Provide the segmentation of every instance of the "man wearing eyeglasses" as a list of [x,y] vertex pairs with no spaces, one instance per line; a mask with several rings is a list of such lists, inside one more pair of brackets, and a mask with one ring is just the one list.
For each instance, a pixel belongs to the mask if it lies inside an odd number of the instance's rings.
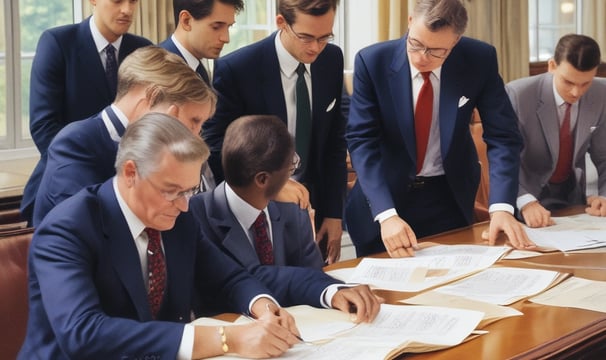
[[294,142],[286,126],[278,117],[271,115],[252,115],[242,117],[231,123],[226,132],[222,150],[222,161],[225,180],[211,192],[207,192],[193,198],[190,203],[191,210],[201,224],[202,231],[206,238],[218,244],[244,267],[251,268],[260,264],[298,266],[321,269],[324,263],[318,247],[314,240],[309,213],[295,204],[274,201],[275,197],[300,165],[300,158],[294,150]]
[[306,187],[292,180],[288,181],[276,199],[283,201],[297,202],[303,209],[309,207],[308,194],[312,206],[315,210],[316,238],[329,264],[339,260],[342,229],[341,221],[346,185],[346,147],[344,137],[345,121],[340,110],[343,81],[343,52],[330,42],[333,38],[333,26],[338,0],[282,0],[278,1],[277,32],[262,40],[216,60],[213,85],[219,97],[216,114],[203,127],[203,136],[211,148],[210,164],[216,178],[222,179],[221,158],[221,148],[227,126],[241,115],[262,114],[276,115],[284,121],[295,138],[297,152],[301,158],[301,169],[292,177]]
[[355,60],[353,93],[346,136],[358,182],[350,194],[346,210],[347,225],[358,256],[384,251],[395,257],[413,256],[418,238],[469,225],[472,221],[474,201],[480,178],[480,166],[469,128],[472,111],[476,106],[481,114],[490,165],[490,216],[489,243],[493,245],[499,232],[504,231],[514,248],[532,247],[521,225],[513,216],[517,192],[519,157],[522,144],[514,113],[499,75],[495,49],[490,45],[462,36],[467,24],[467,12],[460,0],[418,0],[409,19],[407,35],[400,39],[376,44],[360,51]]

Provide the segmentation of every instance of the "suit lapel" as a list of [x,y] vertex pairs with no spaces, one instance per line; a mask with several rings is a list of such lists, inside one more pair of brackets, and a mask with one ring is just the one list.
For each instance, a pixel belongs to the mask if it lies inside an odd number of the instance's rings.
[[274,257],[274,264],[286,264],[285,256],[286,252],[285,248],[287,239],[285,239],[281,236],[285,233],[284,230],[284,223],[281,218],[281,214],[278,208],[274,202],[270,202],[268,206],[269,215],[270,215],[272,238],[272,242]]
[[558,158],[559,148],[559,120],[553,92],[552,78],[552,74],[547,74],[542,77],[542,81],[539,87],[539,94],[537,108],[537,117],[541,128],[545,137],[547,144],[553,163],[553,167],[555,167]]
[[214,232],[218,239],[222,239],[221,244],[237,259],[242,259],[242,264],[260,264],[254,248],[248,240],[247,236],[240,224],[230,210],[225,193],[225,183],[223,182],[212,191],[213,200],[208,209],[209,222],[212,227]]
[[264,93],[263,95],[267,106],[267,113],[277,115],[287,124],[287,115],[285,99],[283,95],[277,96],[275,94],[283,94],[282,82],[280,72],[280,67],[274,43],[277,32],[267,38],[261,43],[262,49],[260,53],[263,59],[258,63],[265,64],[259,72],[257,78]]
[[[89,23],[91,18],[90,17],[79,25],[76,42],[79,44],[77,52],[77,57],[76,61],[78,65],[79,75],[89,80],[86,81],[91,91],[97,91],[102,98],[114,99],[110,94],[109,85],[105,76],[105,71],[91,33]],[[93,93],[86,96],[96,96]]]
[[411,161],[414,163],[416,156],[416,145],[414,123],[414,111],[412,91],[412,82],[410,74],[410,66],[406,52],[406,38],[404,37],[398,40],[394,49],[392,62],[390,68],[389,80],[390,94],[392,97],[392,104],[394,105],[393,114],[400,114],[397,118],[397,122]]
[[594,96],[595,92],[592,92],[590,88],[579,101],[577,121],[575,127],[575,140],[574,147],[573,164],[577,164],[577,161],[581,161],[580,157],[585,157],[586,148],[586,142],[590,139],[591,133],[591,129],[599,118],[595,113],[596,106],[595,104],[600,101],[599,96]]
[[102,185],[99,191],[103,228],[103,234],[106,240],[109,244],[109,251],[112,255],[111,259],[117,275],[136,308],[138,317],[142,321],[148,321],[152,320],[151,312],[147,298],[147,291],[142,280],[141,267],[137,249],[130,233],[127,223],[119,206],[117,200],[112,184],[112,180],[108,180]]
[[441,154],[443,160],[447,159],[447,155],[454,135],[458,112],[458,103],[461,93],[460,84],[465,84],[465,80],[466,74],[459,70],[467,68],[454,50],[444,63],[442,67],[440,82],[439,117],[440,140]]

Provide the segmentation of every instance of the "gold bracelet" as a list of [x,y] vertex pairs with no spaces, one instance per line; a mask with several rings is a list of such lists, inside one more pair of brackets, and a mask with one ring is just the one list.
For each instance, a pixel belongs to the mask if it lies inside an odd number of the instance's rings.
[[220,326],[218,330],[219,330],[219,333],[222,345],[221,347],[223,351],[223,353],[227,353],[229,350],[229,348],[227,344],[227,339],[224,327],[222,326]]

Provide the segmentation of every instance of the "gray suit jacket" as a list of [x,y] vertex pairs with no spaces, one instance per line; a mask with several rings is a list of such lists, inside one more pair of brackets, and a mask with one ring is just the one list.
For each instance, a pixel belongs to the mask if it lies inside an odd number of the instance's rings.
[[[212,192],[205,192],[192,198],[189,205],[192,212],[201,224],[202,231],[206,237],[216,244],[244,267],[251,268],[260,265],[258,257],[243,228],[237,220],[229,207],[225,193],[225,182],[221,182]],[[269,215],[271,223],[274,258],[274,265],[281,265],[307,267],[321,269],[324,264],[318,246],[314,241],[310,219],[307,211],[300,209],[296,204],[271,201],[268,206]]]
[[[548,182],[556,166],[559,149],[559,124],[553,90],[553,76],[550,72],[512,81],[505,86],[519,121],[519,128],[524,141],[524,148],[521,154],[521,166],[519,176],[519,190],[518,195],[531,194],[541,201],[539,197],[542,189]],[[588,151],[598,171],[598,194],[606,197],[606,106],[604,100],[606,96],[606,79],[595,78],[589,90],[580,98],[577,121],[575,128],[573,163],[576,185],[569,198],[571,204],[585,204],[586,184],[585,155]]]

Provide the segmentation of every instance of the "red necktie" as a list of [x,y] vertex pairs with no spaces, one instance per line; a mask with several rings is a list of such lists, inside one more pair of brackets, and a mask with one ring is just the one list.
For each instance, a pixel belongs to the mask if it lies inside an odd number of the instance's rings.
[[559,152],[556,167],[550,179],[550,182],[555,184],[563,182],[568,179],[572,169],[573,145],[573,141],[571,131],[570,117],[571,109],[571,104],[567,103],[564,117],[559,132]]
[[257,218],[253,224],[252,228],[254,235],[255,249],[261,264],[266,265],[273,265],[274,261],[273,251],[271,242],[268,235],[268,228],[267,223],[266,216],[264,211],[262,211]]
[[430,78],[431,71],[426,72],[421,72],[424,82],[420,90],[415,109],[415,131],[417,152],[416,171],[417,175],[421,171],[424,161],[427,148],[430,129],[432,120],[433,104],[433,89]]
[[148,262],[147,266],[148,270],[148,278],[149,284],[148,299],[153,318],[155,319],[162,303],[166,282],[166,266],[161,244],[160,232],[157,230],[149,228],[144,228],[148,236],[147,257]]

